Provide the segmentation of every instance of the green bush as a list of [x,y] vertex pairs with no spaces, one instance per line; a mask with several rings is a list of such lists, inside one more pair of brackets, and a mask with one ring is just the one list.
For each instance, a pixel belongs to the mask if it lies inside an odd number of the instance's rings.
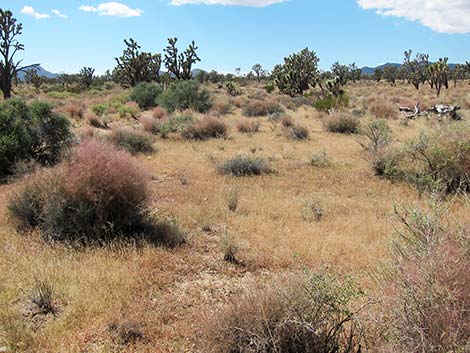
[[166,138],[171,133],[180,132],[178,131],[184,132],[188,127],[190,125],[194,122],[194,117],[190,114],[178,114],[172,116],[166,120],[161,121],[157,120],[153,123],[152,132],[155,134],[160,134],[162,138]]
[[245,156],[238,156],[225,162],[219,166],[219,171],[221,174],[230,175],[238,177],[249,176],[256,176],[266,174],[272,172],[272,169],[268,165],[266,161],[262,158],[252,158]]
[[93,112],[94,113],[98,116],[100,116],[100,117],[107,113],[108,108],[109,107],[105,104],[100,103],[102,104],[97,104],[95,105],[91,108]]
[[18,162],[26,160],[34,160],[44,165],[50,165],[58,162],[62,152],[71,144],[73,135],[72,134],[69,121],[64,117],[53,112],[51,104],[43,102],[35,102],[28,106],[26,103],[20,100],[10,100],[0,104],[0,179],[12,174],[14,165]]
[[153,146],[153,141],[151,136],[145,133],[136,131],[129,129],[125,129],[121,128],[113,131],[110,137],[112,143],[117,147],[125,150],[134,155],[140,153],[147,154],[151,154],[155,152],[155,148]]
[[147,110],[156,106],[157,106],[157,98],[161,95],[163,91],[160,85],[154,83],[142,82],[135,86],[132,91],[130,95],[130,99],[138,104],[140,109]]
[[327,131],[335,133],[352,134],[358,133],[359,127],[359,119],[355,117],[350,114],[344,113],[334,113],[329,115],[325,118],[323,122],[327,130]]
[[200,84],[196,81],[177,81],[172,83],[165,92],[164,91],[156,101],[169,112],[171,113],[177,110],[181,110],[191,109],[201,113],[205,113],[211,108],[212,104],[210,94],[205,88],[201,88]]
[[328,112],[332,110],[333,109],[337,109],[350,106],[349,105],[349,98],[346,93],[342,93],[340,96],[336,97],[331,94],[326,95],[325,97],[316,101],[315,101],[314,105],[315,109],[320,110],[318,111]]

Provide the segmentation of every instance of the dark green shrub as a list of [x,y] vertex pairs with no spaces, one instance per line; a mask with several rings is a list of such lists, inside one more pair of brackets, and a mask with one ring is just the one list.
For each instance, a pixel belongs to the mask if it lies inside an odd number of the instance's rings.
[[219,166],[219,172],[222,174],[230,175],[238,177],[249,176],[254,176],[266,174],[272,172],[272,169],[268,165],[266,161],[262,158],[252,158],[245,156],[238,156],[234,158],[225,162]]
[[331,94],[326,95],[325,97],[316,101],[315,101],[314,105],[315,109],[320,110],[318,111],[328,112],[332,110],[333,109],[337,109],[350,106],[349,105],[349,98],[346,94],[345,92],[337,97]]
[[147,110],[156,106],[157,106],[157,98],[161,95],[163,91],[160,85],[155,83],[143,82],[135,86],[132,91],[129,97],[130,99],[138,104],[140,109]]
[[358,133],[359,127],[359,119],[355,117],[350,114],[344,113],[333,113],[324,118],[323,122],[327,130],[327,131],[335,133],[352,134]]
[[31,113],[32,123],[31,127],[33,140],[31,155],[35,160],[44,165],[51,165],[58,162],[63,151],[70,146],[73,137],[69,120],[63,116],[53,112],[52,107],[49,103],[36,101],[32,103],[29,108]]
[[185,80],[173,82],[163,94],[158,98],[157,102],[169,112],[171,113],[177,110],[182,110],[191,109],[201,113],[205,113],[211,108],[212,104],[209,92],[205,88],[201,88],[200,84],[196,81],[190,81]]
[[53,168],[27,178],[19,189],[10,196],[8,203],[9,212],[21,229],[38,228],[45,240],[62,241],[81,244],[101,244],[112,240],[141,239],[154,243],[174,244],[180,236],[176,236],[173,228],[158,223],[145,211],[149,201],[149,187],[150,177],[127,152],[116,150],[112,145],[94,140],[88,140],[75,148],[69,160]]
[[155,148],[153,146],[153,140],[151,135],[137,131],[129,129],[125,129],[121,128],[113,131],[110,137],[111,141],[116,147],[127,150],[130,153],[134,155],[140,153],[147,154],[151,154],[155,152]]
[[268,94],[269,94],[273,93],[275,89],[275,85],[274,83],[270,81],[265,84],[265,89]]
[[224,120],[220,118],[212,116],[205,116],[204,118],[189,125],[183,133],[183,137],[188,139],[205,140],[212,138],[226,138],[228,135],[228,128]]
[[12,174],[14,165],[18,162],[25,160],[34,160],[42,164],[47,165],[56,163],[64,149],[68,147],[72,141],[72,135],[69,121],[64,117],[53,112],[50,104],[43,102],[35,102],[28,106],[23,101],[17,100],[10,100],[0,104],[0,179]]
[[245,289],[238,298],[232,299],[232,303],[207,323],[207,336],[205,351],[221,353],[248,352],[253,353],[324,353],[328,352],[349,353],[360,352],[364,339],[362,326],[358,314],[362,309],[353,310],[354,304],[364,294],[350,281],[340,281],[330,275],[318,275],[302,276],[283,277],[265,284],[254,284]]

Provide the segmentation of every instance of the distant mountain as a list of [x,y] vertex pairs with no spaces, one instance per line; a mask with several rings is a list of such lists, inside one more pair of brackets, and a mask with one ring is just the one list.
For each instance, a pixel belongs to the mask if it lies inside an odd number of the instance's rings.
[[[372,75],[376,69],[383,69],[388,66],[400,67],[403,65],[396,63],[385,63],[387,64],[380,65],[376,67],[365,67],[361,68],[362,74],[365,75]],[[455,68],[456,64],[451,63],[450,62],[449,67],[452,71]]]
[[[40,76],[48,78],[55,78],[59,76],[60,75],[56,73],[52,73],[46,70],[39,65],[29,68],[31,69],[35,69],[37,70],[37,74]],[[25,76],[25,72],[19,72],[18,74],[18,78],[22,81],[23,81]]]
[[387,64],[380,65],[376,67],[363,67],[361,70],[363,75],[369,75],[373,74],[376,69],[382,69],[388,66],[401,67],[401,64],[395,63],[385,63]]

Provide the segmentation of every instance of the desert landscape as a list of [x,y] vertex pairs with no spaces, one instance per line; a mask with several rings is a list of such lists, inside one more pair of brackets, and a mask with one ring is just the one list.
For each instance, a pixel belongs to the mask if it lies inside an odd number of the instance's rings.
[[[470,63],[449,65],[446,58],[432,63],[426,55],[407,51],[402,66],[386,66],[366,75],[354,65],[334,64],[330,71],[319,70],[317,54],[307,48],[287,57],[269,73],[257,63],[248,76],[193,70],[199,59],[194,41],[185,51],[172,37],[162,55],[144,52],[134,40],[128,39],[113,71],[98,76],[87,66],[78,73],[48,78],[38,75],[38,67],[7,66],[9,60],[0,61],[3,100],[0,106],[0,352],[225,352],[229,353],[342,352],[467,352],[470,348],[469,288],[470,160]],[[19,27],[8,27],[15,15],[2,9],[0,27],[2,48],[14,48],[21,40]]]

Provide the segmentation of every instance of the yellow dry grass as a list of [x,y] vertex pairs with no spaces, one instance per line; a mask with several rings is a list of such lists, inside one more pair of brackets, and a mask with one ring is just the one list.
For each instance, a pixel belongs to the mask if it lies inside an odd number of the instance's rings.
[[[373,291],[375,285],[368,280],[370,274],[387,256],[389,242],[394,233],[393,204],[425,202],[411,186],[381,179],[375,176],[354,135],[341,135],[324,132],[320,115],[312,107],[303,107],[294,112],[289,112],[293,120],[309,128],[310,140],[294,141],[285,136],[282,126],[263,119],[260,132],[250,135],[237,132],[235,125],[241,117],[240,108],[225,117],[230,127],[230,139],[200,142],[188,141],[174,136],[167,140],[157,140],[158,153],[150,157],[139,157],[152,173],[153,206],[157,214],[174,216],[188,232],[188,244],[173,250],[146,246],[139,248],[122,245],[116,247],[77,250],[61,245],[45,244],[36,234],[20,235],[9,225],[3,205],[0,212],[0,346],[15,345],[20,352],[195,352],[207,317],[224,303],[248,281],[259,280],[278,272],[310,268],[354,275]],[[428,87],[418,92],[410,86],[379,84],[367,82],[348,87],[352,108],[365,111],[372,102],[382,101],[391,104],[421,101],[428,103],[437,102]],[[35,328],[24,314],[25,300],[36,278],[47,279],[54,286],[59,313]],[[266,158],[277,173],[261,177],[237,178],[220,175],[217,171],[218,164],[239,154]],[[145,339],[133,345],[120,345],[107,328],[111,322],[135,321],[141,326]],[[402,141],[417,134],[421,129],[432,129],[438,123],[421,119],[406,126],[399,120],[389,120],[396,141]],[[225,264],[219,242],[224,229],[242,246],[239,255],[243,266]],[[461,82],[459,87],[445,92],[439,102],[460,103],[464,108],[463,115],[469,117],[470,90]],[[320,222],[308,222],[302,218],[302,207],[312,197],[320,201],[326,212]],[[323,148],[331,158],[331,165],[322,169],[308,164],[309,155]],[[233,213],[227,207],[228,190],[234,186],[240,189],[239,208]],[[458,219],[469,218],[457,201],[452,208],[452,214]],[[0,204],[5,205],[8,192],[13,185],[0,186]],[[209,225],[211,232],[202,231]]]

